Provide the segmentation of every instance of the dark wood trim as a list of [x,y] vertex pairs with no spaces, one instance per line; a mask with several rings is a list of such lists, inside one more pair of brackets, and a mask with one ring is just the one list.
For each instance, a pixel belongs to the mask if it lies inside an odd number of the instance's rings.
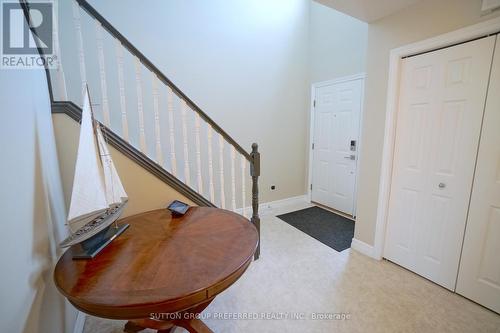
[[[162,181],[195,203],[201,206],[215,207],[215,205],[191,188],[185,184],[168,172],[162,167],[123,139],[121,137],[105,126],[101,124],[104,133],[107,139],[109,144]],[[81,122],[81,115],[82,111],[79,106],[69,101],[56,101],[52,103],[52,113],[57,114],[66,114],[77,122]]]
[[251,221],[257,229],[259,237],[259,242],[256,250],[254,256],[255,260],[259,259],[260,253],[260,219],[258,211],[259,205],[259,198],[258,179],[260,175],[260,154],[258,150],[258,144],[253,142],[252,147],[252,152],[250,153],[251,159],[251,168],[250,172],[252,179],[252,214]]
[[124,47],[141,61],[143,65],[156,75],[164,84],[170,87],[175,94],[186,102],[188,106],[200,115],[206,122],[210,124],[215,131],[221,134],[228,143],[234,146],[237,151],[244,156],[249,161],[251,161],[250,154],[244,149],[231,137],[214,121],[204,112],[171,81],[142,53],[108,21],[101,15],[85,0],[76,0],[79,5],[92,17],[102,24],[102,25],[112,36],[120,41]]

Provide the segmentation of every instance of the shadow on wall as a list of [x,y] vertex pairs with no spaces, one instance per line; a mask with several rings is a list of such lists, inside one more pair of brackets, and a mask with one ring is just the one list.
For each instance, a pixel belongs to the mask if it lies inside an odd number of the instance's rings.
[[72,332],[77,312],[57,291],[52,278],[53,268],[61,252],[57,245],[60,239],[67,233],[65,226],[66,212],[62,190],[52,124],[50,103],[44,70],[24,69],[3,71],[0,76],[0,99],[2,103],[0,127],[0,147],[2,159],[0,167],[0,201],[2,216],[2,229],[0,247],[2,254],[2,266],[7,268],[0,276],[0,294],[2,298],[0,305],[0,332],[25,333],[53,333]]
[[58,292],[53,282],[52,274],[57,257],[56,232],[50,210],[51,205],[49,192],[47,194],[42,172],[42,163],[40,153],[40,143],[38,138],[39,134],[36,129],[34,145],[35,149],[34,164],[35,162],[33,185],[34,183],[33,202],[34,202],[32,223],[33,227],[32,256],[33,262],[37,263],[29,278],[29,282],[31,289],[35,291],[35,295],[26,300],[30,309],[23,331],[24,333],[37,332],[65,332],[65,301]]

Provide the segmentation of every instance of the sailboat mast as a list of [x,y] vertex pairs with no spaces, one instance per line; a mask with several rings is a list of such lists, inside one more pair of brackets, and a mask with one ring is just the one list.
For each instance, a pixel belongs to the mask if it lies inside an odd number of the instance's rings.
[[[96,121],[95,125],[100,127],[99,128],[99,132],[104,140],[104,145],[106,145],[106,147],[108,143],[107,136],[107,131],[103,131],[105,132],[103,133],[101,125]],[[104,163],[105,163],[102,158],[105,154],[110,154],[109,151],[102,151],[101,145],[99,144],[98,143],[99,153],[101,157],[101,163],[103,164],[103,168],[105,168]],[[111,177],[110,188],[111,186],[111,193],[113,193],[113,195],[115,191],[113,177]],[[115,229],[119,228],[118,222],[119,221],[115,220],[113,225]],[[98,140],[99,138],[99,134],[97,134]],[[109,160],[108,163],[110,162]]]
[[[90,105],[90,111],[93,128],[95,138],[99,141],[98,128],[100,128],[100,124],[96,119],[94,115],[94,112],[93,107],[91,102]],[[98,153],[99,155],[101,164],[103,169],[106,167],[103,164],[102,156],[106,153],[104,152],[103,152],[100,144],[97,144]],[[87,93],[89,97],[89,100],[92,101],[90,97],[90,93],[89,91],[88,84],[86,84]],[[117,230],[118,228],[117,220],[114,221],[114,222],[114,226]],[[112,194],[113,192],[113,182],[111,182]],[[107,144],[106,140],[105,138],[105,141]]]
[[[99,142],[99,138],[98,131],[101,125],[100,124],[96,119],[95,117],[92,103],[89,103],[90,109],[91,118],[93,127],[94,136],[98,142]],[[100,160],[102,168],[104,169],[105,167],[102,157],[102,156],[107,153],[103,151],[101,145],[98,143],[97,146],[98,153]],[[86,88],[88,96],[89,96],[89,100],[92,101],[90,97],[90,93],[89,91],[88,84],[86,84]],[[112,192],[113,190],[113,182],[111,182]],[[105,143],[107,143],[106,139],[105,138]]]
[[[91,102],[89,103],[91,119],[94,135],[95,138],[97,138],[97,131],[96,129],[99,125],[96,119],[95,119],[93,107],[92,103]],[[86,90],[88,95],[89,101],[93,101],[92,100],[90,97],[90,92],[88,86],[88,84],[86,84]],[[97,147],[100,154],[100,148],[98,144]]]

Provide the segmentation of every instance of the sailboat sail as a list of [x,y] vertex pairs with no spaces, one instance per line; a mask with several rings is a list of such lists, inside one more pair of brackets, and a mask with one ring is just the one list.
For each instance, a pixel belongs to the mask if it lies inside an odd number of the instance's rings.
[[72,232],[81,227],[87,222],[91,221],[93,217],[97,216],[109,207],[106,197],[104,184],[102,174],[102,167],[100,158],[97,153],[98,152],[94,133],[90,101],[87,89],[86,91],[83,106],[79,143],[70,205],[68,217],[68,224]]
[[109,206],[119,205],[120,204],[128,199],[127,195],[124,189],[115,167],[100,127],[101,126],[97,126],[96,133],[97,131],[97,139],[100,155],[100,159],[102,164],[103,170],[106,198]]
[[70,229],[71,235],[60,244],[64,247],[72,245],[86,240],[107,227],[119,217],[123,210],[128,198],[117,172],[102,132],[99,125],[94,124],[88,88],[85,92],[79,142],[71,200],[67,223]]

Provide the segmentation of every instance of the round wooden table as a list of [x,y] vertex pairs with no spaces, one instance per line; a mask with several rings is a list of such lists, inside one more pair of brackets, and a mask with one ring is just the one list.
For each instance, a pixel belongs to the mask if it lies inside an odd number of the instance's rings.
[[251,263],[258,241],[258,235],[256,229],[247,219],[235,213],[215,208],[201,207],[191,207],[184,216],[174,217],[165,209],[151,211],[122,219],[119,223],[130,223],[130,228],[104,249],[98,256],[91,260],[73,260],[71,248],[61,257],[55,268],[54,279],[59,291],[78,309],[91,315],[112,319],[127,319],[124,332],[138,332],[146,328],[151,328],[163,333],[170,332],[174,326],[182,326],[190,332],[212,332],[196,315],[205,309],[216,296],[235,282],[244,272]]

